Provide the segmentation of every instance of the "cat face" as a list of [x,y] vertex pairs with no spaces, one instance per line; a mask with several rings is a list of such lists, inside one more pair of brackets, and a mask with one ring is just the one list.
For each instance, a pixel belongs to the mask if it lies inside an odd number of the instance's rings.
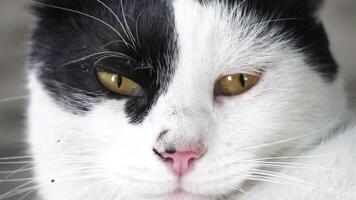
[[[315,15],[317,4],[295,0],[202,1],[188,0],[163,1],[159,0],[142,1],[90,0],[55,1],[45,0],[38,3],[35,10],[39,16],[38,26],[34,32],[30,79],[32,96],[29,114],[29,128],[31,148],[36,158],[36,172],[39,182],[44,184],[42,194],[50,199],[49,195],[61,191],[59,196],[69,192],[72,199],[94,198],[110,194],[112,198],[155,199],[218,199],[240,192],[244,184],[262,175],[262,160],[293,155],[319,141],[340,119],[345,107],[345,99],[337,75],[337,67],[330,53],[324,29]],[[55,155],[64,158],[74,157],[79,159],[55,159],[41,156],[45,154]],[[79,189],[91,187],[99,192],[89,193]],[[237,93],[228,91],[237,89],[236,83],[241,85]],[[101,184],[93,187],[93,179]],[[46,184],[51,180],[57,180],[54,184]],[[250,84],[249,89],[243,84]]]

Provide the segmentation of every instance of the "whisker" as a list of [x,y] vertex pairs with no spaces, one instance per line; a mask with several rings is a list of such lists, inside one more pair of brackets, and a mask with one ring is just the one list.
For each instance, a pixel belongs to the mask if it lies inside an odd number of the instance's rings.
[[[16,173],[27,172],[32,171],[36,168],[32,167],[27,168],[23,169],[17,171]],[[12,171],[0,171],[0,174],[8,174],[14,172]],[[4,178],[0,178],[0,183],[2,183],[2,180],[6,179],[5,176]]]
[[312,155],[308,156],[281,156],[277,157],[277,156],[275,157],[271,156],[273,157],[268,157],[253,159],[257,161],[269,160],[273,160],[288,159],[303,159],[308,158],[306,159],[311,158],[322,158],[323,156],[327,156],[325,155]]
[[103,20],[86,13],[79,11],[68,8],[66,8],[58,6],[47,4],[39,2],[36,1],[35,3],[40,5],[52,8],[66,11],[74,13],[85,16],[101,23],[112,30],[113,31],[124,41],[126,46],[131,48],[134,49],[136,49],[128,43],[127,43],[123,37],[114,27]]
[[230,196],[229,196],[224,192],[220,190],[217,190],[228,200],[232,200]]
[[[275,184],[286,185],[293,186],[298,187],[296,186],[302,187],[306,187],[304,186],[293,183],[291,184],[288,183],[290,182],[287,182],[275,179],[269,177],[267,178],[256,175],[257,176],[251,176],[246,178],[246,180],[261,182],[271,183]],[[310,189],[309,187],[308,189]]]
[[19,182],[30,181],[36,179],[33,177],[29,178],[22,178],[14,179],[16,178],[12,179],[6,179],[2,180],[2,183],[14,183]]
[[0,200],[8,198],[15,195],[22,194],[20,193],[15,192],[17,191],[23,187],[24,187],[33,183],[33,180],[32,180],[27,182],[23,184],[22,184],[19,186],[18,186],[11,190],[5,193],[0,195]]
[[327,187],[320,185],[315,184],[307,182],[307,181],[291,176],[280,173],[264,170],[263,170],[256,169],[252,170],[253,175],[264,176],[269,179],[273,179],[273,178],[277,180],[286,181],[287,183],[291,183],[297,186],[303,187],[319,191],[320,192],[329,191],[333,190],[332,191],[340,193],[344,193],[344,192],[334,188]]
[[288,166],[303,167],[315,169],[319,169],[330,170],[342,169],[346,170],[349,168],[333,168],[322,166],[317,165],[308,163],[292,162],[285,162],[275,161],[271,161],[265,162],[267,161],[253,160],[243,160],[245,161],[240,161],[237,163],[255,163],[263,165],[267,165],[269,164],[273,165],[274,164],[283,166],[288,167]]
[[[111,182],[102,180],[99,181],[95,180],[97,181],[93,181],[93,183],[88,185],[83,185],[79,188],[76,188],[75,194],[87,194],[88,192],[92,192],[94,190],[98,188],[106,185],[110,183]],[[68,195],[74,195],[72,194],[73,193],[69,194],[65,196],[64,195],[64,199],[66,199]]]
[[[274,145],[286,143],[291,142],[297,140],[306,138],[306,137],[318,134],[325,129],[322,129],[315,131],[305,134],[298,136],[285,139],[273,142],[267,143],[266,143],[252,147],[241,149],[239,149],[239,151],[243,151],[254,150],[266,147],[274,146]],[[326,129],[329,130],[331,129]]]
[[32,191],[31,191],[27,193],[22,197],[17,200],[23,200],[34,192],[36,191],[34,190]]
[[122,58],[120,56],[112,55],[110,56],[105,56],[99,59],[93,64],[92,70],[93,72],[95,68],[98,63],[105,59],[110,58]]
[[[21,162],[19,161],[23,160],[24,162],[28,162],[32,161],[31,159],[35,158],[33,157],[40,158],[56,158],[54,159],[61,158],[85,158],[90,156],[76,156],[72,155],[68,156],[62,155],[52,155],[42,156],[38,155],[36,156],[27,156],[11,157],[4,157],[0,158],[0,161],[10,161],[12,160]],[[28,159],[29,160],[24,160],[24,159]]]
[[24,164],[29,164],[34,162],[32,161],[15,161],[11,162],[0,162],[0,165],[9,165]]
[[242,193],[245,195],[246,195],[250,198],[249,199],[252,197],[254,199],[258,198],[257,194],[253,194],[246,191],[241,188],[237,187],[232,187],[232,189]]
[[275,22],[294,21],[292,20],[297,21],[304,21],[300,18],[284,18],[282,19],[275,19],[263,21],[252,25],[245,28],[246,29],[250,29],[260,25],[264,25]]
[[[59,161],[62,162],[79,163],[83,163],[88,162],[90,157],[79,157],[75,159],[74,158],[72,159],[66,159],[60,160],[60,157],[56,158],[53,158],[53,160],[48,159],[47,161],[55,161],[57,164]],[[0,165],[11,165],[28,164],[32,164],[37,162],[35,161],[14,161],[10,162],[0,162]]]
[[145,10],[144,8],[138,15],[135,23],[136,35],[138,46],[141,46],[141,43],[139,37],[138,25],[139,21]]
[[6,98],[0,99],[0,104],[5,103],[11,102],[14,101],[24,100],[29,99],[29,96],[25,95],[27,96],[19,96]]
[[102,196],[103,197],[98,200],[104,200],[108,198],[109,199],[113,199],[109,197],[112,197],[112,195],[117,189],[117,187],[115,187],[113,188],[107,192],[107,193]]
[[118,43],[123,43],[123,41],[121,40],[114,40],[112,41],[107,43],[100,47],[103,48],[104,48],[113,44]]
[[99,52],[86,56],[83,57],[72,61],[66,63],[60,66],[59,65],[59,69],[71,64],[72,64],[83,61],[89,58],[100,55],[107,54],[112,54],[125,55],[118,52],[112,51],[102,51],[104,52]]
[[[298,140],[303,139],[310,136],[314,136],[318,134],[322,135],[324,139],[325,135],[334,130],[334,129],[342,124],[342,114],[339,115],[334,118],[337,119],[335,122],[328,124],[322,128],[315,130],[305,134],[292,137],[281,140],[261,144],[256,146],[250,147],[239,147],[235,148],[229,153],[227,154],[235,154],[237,150],[238,151],[246,151],[259,149],[267,147],[270,147],[275,145],[282,144],[295,141]],[[226,156],[226,152],[225,154],[222,156]]]
[[[125,28],[117,14],[108,6],[100,0],[95,0],[102,5],[115,17],[117,21],[120,25],[124,32],[127,37],[130,38],[129,34],[127,32],[126,28]],[[132,45],[135,46],[135,42],[131,39]],[[136,48],[133,48],[133,50],[136,50]],[[125,43],[128,43],[124,41],[122,41]]]
[[14,160],[23,159],[30,159],[34,157],[32,156],[15,156],[11,157],[0,157],[0,161]]
[[136,41],[129,26],[127,21],[125,12],[123,4],[123,0],[121,0],[121,7],[123,19],[128,31],[132,41],[135,45]]
[[[0,200],[5,199],[16,196],[22,194],[26,192],[32,191],[33,192],[35,190],[45,186],[44,184],[38,184],[38,185],[26,188],[22,188],[30,184],[34,183],[34,178],[28,178],[30,181],[27,182],[5,193],[1,195],[0,196]],[[70,181],[76,181],[90,179],[98,178],[101,173],[96,173],[89,176],[81,176],[77,178],[64,179],[59,181],[57,179],[57,183],[64,183]],[[46,185],[52,184],[54,182],[50,182]],[[24,178],[23,180],[25,180]]]
[[31,165],[26,165],[22,167],[21,167],[18,169],[9,173],[8,175],[3,178],[0,179],[0,184],[6,182],[4,181],[10,178],[17,173],[22,172],[20,171],[24,169],[29,166]]
[[[296,169],[313,170],[320,170],[333,172],[337,172],[337,170],[333,168],[329,168],[315,165],[304,165],[300,164],[300,165],[285,163],[286,164],[280,163],[258,163],[259,166],[264,167],[269,167],[281,169],[281,168],[292,169]],[[252,163],[254,163],[253,161]]]

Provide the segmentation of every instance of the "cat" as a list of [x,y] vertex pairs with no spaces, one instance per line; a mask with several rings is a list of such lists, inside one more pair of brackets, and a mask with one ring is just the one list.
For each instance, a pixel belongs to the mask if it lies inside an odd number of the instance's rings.
[[29,58],[29,88],[31,92],[28,113],[28,140],[35,165],[34,172],[41,197],[45,200],[119,200],[123,199],[148,200],[244,200],[248,199],[299,200],[353,199],[356,194],[356,162],[355,153],[356,131],[337,64],[331,53],[327,36],[318,14],[323,1],[309,0],[36,0],[33,9],[38,19],[32,38],[32,46]]

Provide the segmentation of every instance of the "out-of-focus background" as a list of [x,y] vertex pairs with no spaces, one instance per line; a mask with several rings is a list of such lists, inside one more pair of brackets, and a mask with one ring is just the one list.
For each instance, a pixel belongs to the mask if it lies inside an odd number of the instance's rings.
[[[29,43],[28,39],[35,20],[28,11],[29,4],[30,0],[0,0],[0,199],[4,199],[2,195],[14,188],[17,183],[7,183],[1,179],[7,176],[3,171],[9,171],[15,169],[13,165],[10,166],[6,161],[1,159],[4,157],[25,155],[26,150],[25,135],[25,110],[27,101],[26,97],[28,93],[26,89],[26,71],[25,64],[27,47]],[[351,98],[356,96],[356,0],[327,0],[321,14],[331,41],[332,50],[337,60],[342,68],[342,73],[346,79],[346,86]],[[19,200],[25,193],[21,195],[5,199]],[[33,195],[24,199],[30,199],[37,200],[38,198]],[[350,100],[351,104],[355,107],[356,101]]]

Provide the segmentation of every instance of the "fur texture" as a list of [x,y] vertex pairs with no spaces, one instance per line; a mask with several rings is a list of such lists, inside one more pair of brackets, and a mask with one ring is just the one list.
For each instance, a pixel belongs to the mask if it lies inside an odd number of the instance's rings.
[[[29,141],[36,164],[35,171],[43,200],[149,199],[156,200],[174,199],[181,200],[230,199],[353,199],[355,172],[352,168],[355,162],[352,157],[355,129],[340,130],[348,121],[349,115],[341,77],[337,73],[337,67],[330,53],[327,39],[321,23],[315,16],[317,8],[312,1],[286,0],[209,1],[183,0],[168,1],[154,0],[147,1],[85,0],[57,1],[47,0],[38,2],[36,11],[40,18],[34,37],[30,74],[31,103],[29,110]],[[178,149],[185,149],[199,143],[206,152],[204,156],[196,162],[192,171],[179,179],[172,174],[152,149],[163,150],[164,146],[171,143]],[[112,94],[100,86],[94,75],[97,68],[122,73],[136,81],[146,90],[143,98],[128,98]],[[261,80],[253,89],[241,95],[233,97],[214,97],[214,84],[221,76],[243,72],[262,76]],[[167,132],[163,141],[157,142],[162,132]]]

